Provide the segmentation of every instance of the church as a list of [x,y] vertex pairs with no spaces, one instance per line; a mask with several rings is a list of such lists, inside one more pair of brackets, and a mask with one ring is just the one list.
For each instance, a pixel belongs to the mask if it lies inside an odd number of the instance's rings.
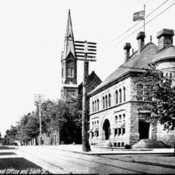
[[[82,94],[82,83],[78,84],[77,75],[78,74],[77,65],[79,60],[77,57],[77,53],[75,47],[75,42],[74,38],[73,29],[72,23],[70,9],[68,12],[68,17],[66,31],[64,43],[64,50],[63,50],[61,58],[62,72],[61,93],[61,99],[68,101],[74,99],[75,99]],[[87,80],[87,93],[91,91],[97,86],[101,83],[101,79],[97,76],[95,72],[93,70],[89,75],[89,63],[87,63],[86,66],[87,71],[88,75]]]
[[145,32],[138,32],[136,39],[138,43],[138,49],[130,55],[131,43],[125,43],[124,48],[125,62],[107,77],[102,83],[89,93],[90,105],[90,120],[89,141],[91,145],[106,145],[110,143],[115,147],[123,147],[126,145],[133,145],[144,139],[149,139],[155,141],[161,141],[170,146],[174,146],[175,135],[175,131],[170,131],[168,132],[163,130],[163,126],[159,124],[154,125],[145,120],[144,115],[150,115],[149,111],[143,109],[142,107],[145,102],[142,95],[147,89],[139,75],[143,73],[143,68],[150,68],[149,65],[153,65],[157,69],[162,71],[172,77],[175,75],[175,48],[173,45],[174,30],[168,29],[163,29],[157,33],[158,45],[151,42],[145,44]]

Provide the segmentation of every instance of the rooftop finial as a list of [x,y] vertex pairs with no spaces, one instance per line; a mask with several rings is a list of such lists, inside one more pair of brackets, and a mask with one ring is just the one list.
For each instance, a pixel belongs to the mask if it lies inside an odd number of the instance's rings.
[[152,35],[150,35],[150,41],[152,44]]

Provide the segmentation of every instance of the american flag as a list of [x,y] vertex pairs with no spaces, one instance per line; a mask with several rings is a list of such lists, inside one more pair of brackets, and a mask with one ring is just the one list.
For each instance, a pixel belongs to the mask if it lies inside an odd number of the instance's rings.
[[144,11],[135,12],[133,15],[133,21],[145,20],[144,19],[145,15],[145,11],[143,10]]

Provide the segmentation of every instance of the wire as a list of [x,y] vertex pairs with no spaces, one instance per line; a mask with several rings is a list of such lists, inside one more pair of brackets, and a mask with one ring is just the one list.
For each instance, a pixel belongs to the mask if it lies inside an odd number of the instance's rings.
[[[132,29],[136,27],[141,21],[138,22],[127,30],[122,34],[117,37],[107,44],[107,46],[112,44],[112,43],[120,38],[130,31]],[[161,4],[155,9],[151,12],[144,18],[147,18],[148,17],[156,11],[166,3],[170,0],[167,0],[165,1]],[[139,29],[140,29],[140,28],[139,27]]]
[[[169,6],[157,15],[153,18],[147,22],[146,23],[145,25],[150,23],[151,22],[159,16],[166,11],[171,7],[174,5],[175,5],[175,2]],[[115,44],[116,45],[117,45],[126,39],[130,36],[134,34],[136,32],[144,26],[142,24],[142,26],[138,28],[138,29],[134,31],[126,37]]]

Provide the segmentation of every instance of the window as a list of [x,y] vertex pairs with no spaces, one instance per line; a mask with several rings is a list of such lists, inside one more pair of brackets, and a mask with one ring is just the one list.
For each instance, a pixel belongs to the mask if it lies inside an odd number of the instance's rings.
[[120,103],[122,102],[122,91],[123,90],[119,89],[119,93]]
[[119,116],[119,122],[121,122],[121,120],[122,116],[120,114]]
[[105,98],[103,96],[103,110],[105,107]]
[[69,78],[73,78],[74,76],[74,71],[73,67],[68,67],[68,76]]
[[123,122],[125,122],[125,114],[123,114]]
[[121,128],[123,129],[123,134],[125,134],[125,128]]
[[92,112],[94,112],[94,102],[92,102]]
[[96,113],[97,109],[97,101],[95,99],[95,108],[94,110]]
[[99,111],[99,100],[97,100],[97,111]]
[[115,122],[118,122],[118,116],[115,116]]
[[118,104],[118,93],[117,89],[115,93],[116,95],[116,104]]
[[111,105],[111,97],[110,93],[108,97],[109,99],[109,108]]
[[108,106],[108,101],[107,103],[108,99],[107,94],[105,97],[105,108],[109,107]]
[[143,85],[139,84],[138,86],[137,84],[137,100],[143,100]]
[[125,103],[126,99],[126,90],[124,86],[123,88],[123,100]]

